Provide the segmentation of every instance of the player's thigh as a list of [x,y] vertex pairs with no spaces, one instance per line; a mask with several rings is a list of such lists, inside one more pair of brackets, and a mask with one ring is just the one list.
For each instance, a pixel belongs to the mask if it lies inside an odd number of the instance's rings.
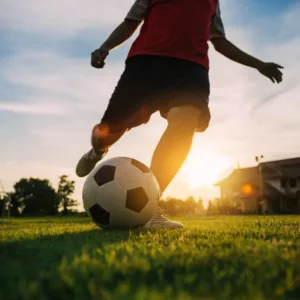
[[176,127],[187,127],[196,128],[200,118],[201,118],[202,112],[201,108],[191,105],[184,105],[180,106],[174,107],[169,110],[167,115],[167,119],[169,126]]

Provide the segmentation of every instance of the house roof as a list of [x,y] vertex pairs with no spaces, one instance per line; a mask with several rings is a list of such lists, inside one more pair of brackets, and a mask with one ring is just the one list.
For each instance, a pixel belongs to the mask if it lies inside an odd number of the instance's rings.
[[296,157],[298,158],[292,158],[288,159],[280,160],[265,162],[261,163],[261,165],[267,164],[280,165],[284,165],[286,166],[291,165],[289,166],[293,165],[297,165],[299,164],[300,166],[300,157]]
[[269,167],[276,171],[279,176],[291,178],[300,178],[300,158],[294,158],[290,159],[282,160],[267,162],[259,164],[264,168],[268,168]]
[[[298,158],[294,158],[282,160],[272,161],[261,163],[260,166],[262,167],[263,177],[281,177],[296,178],[300,178],[300,157]],[[256,167],[252,167],[236,169],[226,178],[220,181],[215,184],[217,186],[221,186],[225,184],[231,184],[237,182],[243,183],[246,182],[250,183],[258,181],[259,170],[257,166]]]
[[228,177],[223,180],[222,180],[215,184],[215,185],[219,186],[230,182],[230,183],[239,181],[240,182],[250,182],[257,181],[258,175],[258,168],[256,167],[248,167],[250,168],[245,168],[235,169]]

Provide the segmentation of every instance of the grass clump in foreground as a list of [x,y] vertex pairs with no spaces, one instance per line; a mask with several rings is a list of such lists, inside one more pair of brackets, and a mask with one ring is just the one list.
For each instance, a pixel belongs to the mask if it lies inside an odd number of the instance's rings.
[[0,219],[0,299],[53,299],[58,300],[69,299],[186,299],[299,299],[300,289],[300,216],[233,217],[201,217],[181,220],[187,227],[183,229],[170,231],[165,230],[149,231],[139,229],[131,231],[105,231],[97,228],[86,218],[20,219]]

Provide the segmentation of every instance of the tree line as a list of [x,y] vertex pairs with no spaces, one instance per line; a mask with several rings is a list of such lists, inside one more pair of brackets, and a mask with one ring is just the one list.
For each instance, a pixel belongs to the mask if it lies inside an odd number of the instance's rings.
[[168,215],[172,216],[189,215],[202,214],[205,210],[203,201],[200,197],[197,201],[194,197],[190,196],[189,198],[183,199],[168,197],[159,202],[159,206],[164,210],[165,210]]
[[160,201],[159,206],[166,211],[168,215],[173,216],[200,215],[204,214],[208,215],[229,214],[235,215],[238,214],[242,214],[242,212],[230,203],[226,203],[217,198],[208,201],[207,207],[204,207],[204,202],[200,197],[197,201],[194,197],[190,196],[189,198],[183,199],[168,197],[162,201]]
[[75,188],[75,182],[66,175],[59,176],[59,182],[57,188],[54,188],[48,179],[30,178],[23,178],[14,184],[13,191],[0,198],[2,205],[0,203],[0,216],[3,216],[6,211],[9,211],[10,215],[15,217],[20,216],[59,215],[60,214],[67,215],[74,210],[78,204],[76,200],[72,198]]
[[[22,216],[48,216],[78,214],[77,207],[80,203],[72,197],[75,189],[75,182],[66,175],[59,176],[58,186],[54,188],[48,179],[30,178],[21,178],[13,187],[13,191],[4,196],[0,197],[0,217],[8,214],[7,204],[10,203],[9,211],[11,216],[15,217]],[[159,202],[160,207],[165,210],[168,215],[172,216],[206,214],[233,214],[240,213],[231,205],[227,204],[223,204],[217,199],[209,201],[207,209],[204,206],[204,201],[200,198],[197,200],[191,196],[185,199],[181,199],[172,197],[168,197]]]

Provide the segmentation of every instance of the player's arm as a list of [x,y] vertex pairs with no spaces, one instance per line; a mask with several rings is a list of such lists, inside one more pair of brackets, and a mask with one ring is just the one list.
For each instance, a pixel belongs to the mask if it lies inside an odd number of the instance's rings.
[[213,18],[211,24],[211,37],[210,39],[216,51],[220,53],[230,59],[236,62],[249,67],[257,69],[260,73],[267,77],[273,82],[281,83],[282,79],[282,73],[279,69],[283,67],[274,63],[266,63],[246,53],[240,49],[228,40],[225,35],[225,32],[222,20],[219,6],[218,5],[217,13]]
[[96,68],[103,68],[105,64],[105,60],[109,53],[109,52],[122,44],[126,41],[132,36],[143,20],[149,5],[149,0],[136,0],[127,15],[124,21],[115,29],[104,43],[97,49],[92,53],[91,61],[91,65]]

